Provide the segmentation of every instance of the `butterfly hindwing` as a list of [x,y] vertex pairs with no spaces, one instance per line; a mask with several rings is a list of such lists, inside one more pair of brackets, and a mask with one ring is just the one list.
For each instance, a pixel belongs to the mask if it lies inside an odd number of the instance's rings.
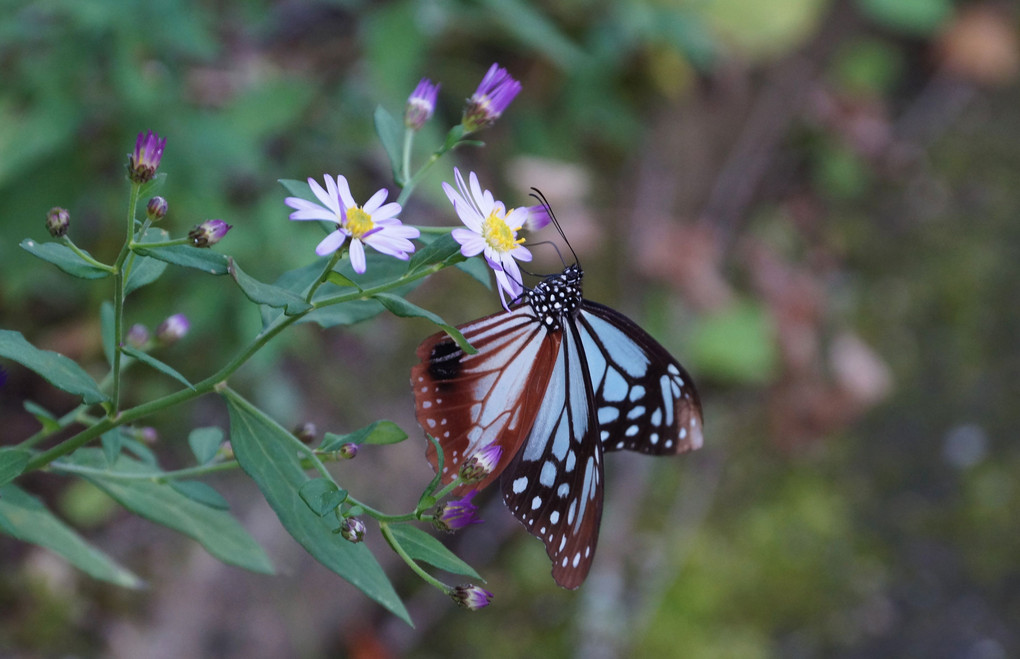
[[629,450],[656,455],[681,453],[701,447],[702,442],[701,404],[691,378],[679,363],[654,339],[628,318],[606,306],[584,300],[577,321],[592,381],[601,441],[606,451]]
[[546,393],[531,430],[518,454],[503,473],[501,485],[505,504],[533,535],[541,539],[553,564],[552,573],[557,583],[565,588],[576,589],[584,580],[591,566],[597,543],[603,500],[602,444],[598,440],[598,428],[593,409],[589,404],[593,394],[578,332],[572,328],[563,330],[563,337]]
[[[559,336],[538,325],[524,307],[511,312],[495,314],[458,327],[478,353],[466,354],[445,332],[428,337],[418,348],[419,363],[412,369],[411,382],[415,397],[417,419],[425,431],[437,439],[442,447],[444,460],[442,482],[446,484],[453,480],[462,462],[484,447],[497,442],[503,449],[499,464],[490,476],[481,482],[457,490],[458,494],[486,487],[510,463],[529,430],[537,413],[555,361],[555,355],[560,343]],[[426,456],[435,470],[439,466],[435,449],[429,442]]]

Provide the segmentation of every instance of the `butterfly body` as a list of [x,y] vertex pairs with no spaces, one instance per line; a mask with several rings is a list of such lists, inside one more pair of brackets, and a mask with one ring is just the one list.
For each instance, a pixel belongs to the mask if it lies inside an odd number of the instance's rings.
[[[421,362],[411,370],[417,417],[424,429],[439,441],[445,457],[441,479],[446,484],[455,478],[459,464],[487,446],[498,443],[503,453],[494,471],[482,482],[459,488],[459,493],[482,488],[499,477],[505,504],[531,534],[542,539],[553,564],[553,577],[562,587],[577,588],[587,575],[596,549],[603,499],[603,453],[623,449],[657,455],[674,454],[701,447],[701,404],[689,375],[661,345],[621,313],[582,298],[582,270],[575,264],[529,289],[514,308],[458,327],[477,352],[471,356],[442,332],[425,340],[417,351]],[[439,466],[436,451],[430,443],[427,456],[435,469]]]

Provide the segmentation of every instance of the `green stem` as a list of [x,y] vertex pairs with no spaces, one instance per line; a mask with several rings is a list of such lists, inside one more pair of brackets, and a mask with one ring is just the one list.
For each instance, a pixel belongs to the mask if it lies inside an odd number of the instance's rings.
[[49,467],[56,472],[95,476],[113,480],[132,481],[146,480],[156,482],[198,477],[213,473],[232,470],[238,468],[238,463],[232,460],[229,461],[158,473],[126,473],[55,461]]
[[82,259],[91,265],[111,273],[115,272],[114,266],[108,265],[97,260],[78,247],[68,236],[63,236],[63,243]]
[[395,553],[417,574],[425,581],[431,585],[447,593],[451,592],[451,587],[438,580],[423,569],[409,556],[393,535],[392,531],[387,523],[381,521],[380,526],[381,533]]
[[403,184],[410,180],[411,176],[410,173],[411,155],[412,147],[415,131],[409,128],[405,128],[403,147],[402,167],[400,175],[400,179],[399,183]]
[[131,253],[129,246],[133,241],[134,233],[134,217],[139,195],[140,185],[132,181],[126,221],[126,238],[114,266],[115,289],[114,294],[114,330],[113,363],[112,373],[114,377],[109,414],[111,418],[115,418],[119,411],[119,397],[121,385],[121,363],[123,335],[125,288],[125,261]]

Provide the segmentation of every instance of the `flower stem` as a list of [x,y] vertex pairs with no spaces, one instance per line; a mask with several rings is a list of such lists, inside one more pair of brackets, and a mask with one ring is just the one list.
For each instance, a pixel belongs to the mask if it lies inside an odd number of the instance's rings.
[[119,397],[121,385],[121,358],[122,354],[124,302],[125,298],[125,262],[128,255],[132,253],[129,247],[133,241],[134,235],[134,219],[137,203],[139,198],[140,184],[132,182],[126,221],[126,238],[114,266],[115,289],[114,294],[114,336],[112,372],[114,377],[109,414],[110,418],[116,418],[119,411]]
[[384,522],[380,522],[380,531],[387,542],[397,555],[417,574],[425,581],[431,585],[445,592],[449,592],[451,588],[431,575],[418,565],[406,552],[393,535],[388,523]]

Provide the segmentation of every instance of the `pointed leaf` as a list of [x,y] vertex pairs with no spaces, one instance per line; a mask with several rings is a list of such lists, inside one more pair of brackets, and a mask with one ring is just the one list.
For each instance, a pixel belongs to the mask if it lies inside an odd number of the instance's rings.
[[31,458],[32,453],[26,449],[8,448],[0,448],[0,486],[1,486],[13,480],[23,472],[25,466]]
[[55,352],[38,349],[27,341],[20,332],[8,330],[0,330],[0,356],[13,360],[34,371],[58,388],[73,394],[82,396],[85,403],[92,404],[105,401],[109,398],[99,388],[97,384],[76,362],[65,356]]
[[[31,239],[26,239],[19,243],[21,247],[35,256],[56,266],[66,273],[79,278],[93,280],[108,277],[112,274],[109,270],[95,266],[84,259],[67,246],[56,242],[39,243]],[[86,254],[89,254],[85,250],[81,250]]]
[[118,427],[105,433],[101,437],[101,441],[102,449],[107,465],[114,465],[121,452],[122,444],[122,433]]
[[[155,281],[162,275],[167,266],[166,262],[136,253],[130,262],[130,268],[125,285],[125,296],[140,288]],[[149,228],[140,242],[160,242],[168,240],[170,236],[168,232],[159,228]]]
[[318,450],[325,451],[336,451],[345,443],[386,445],[404,441],[409,436],[399,426],[390,421],[380,420],[346,435],[340,435],[332,433],[326,433]]
[[42,429],[46,432],[51,432],[61,428],[58,420],[53,414],[41,406],[31,401],[27,400],[23,402],[23,407],[41,423]]
[[188,438],[189,445],[199,465],[203,465],[209,463],[216,456],[223,441],[223,431],[218,427],[205,427],[192,430]]
[[253,302],[276,308],[284,308],[287,315],[293,315],[309,310],[312,306],[300,296],[284,288],[261,282],[244,273],[232,258],[228,258],[229,262],[229,272],[247,297]]
[[347,499],[348,492],[340,488],[333,482],[324,478],[315,478],[304,483],[298,490],[301,497],[313,512],[322,517],[332,512]]
[[131,346],[125,345],[122,348],[122,352],[143,363],[175,379],[191,389],[194,389],[193,385],[180,373],[168,365],[152,356]]
[[309,186],[306,181],[293,179],[278,179],[278,182],[289,192],[291,196],[294,196],[311,201],[316,199]]
[[395,181],[399,184],[403,183],[401,174],[403,157],[402,150],[403,128],[382,106],[377,106],[374,115],[374,123],[376,132],[390,161]]
[[199,248],[188,245],[177,245],[164,247],[146,248],[142,243],[133,248],[135,253],[154,258],[172,264],[199,270],[210,274],[219,275],[227,274],[229,266],[228,257],[220,253],[207,248]]
[[426,562],[435,567],[454,574],[464,575],[484,581],[474,569],[442,544],[439,540],[419,528],[406,524],[395,524],[390,526],[390,530],[394,538],[413,559]]
[[427,319],[447,332],[457,343],[462,350],[468,354],[474,354],[478,351],[470,345],[458,329],[446,323],[441,317],[410,302],[403,298],[387,293],[381,293],[374,296],[381,303],[393,314],[402,317],[418,317]]
[[[273,568],[263,549],[229,513],[212,508],[181,493],[170,484],[158,481],[163,471],[122,454],[112,468],[106,469],[102,456],[93,449],[80,449],[64,460],[110,472],[108,476],[91,474],[83,475],[128,510],[153,522],[178,531],[196,540],[221,561],[256,572],[269,574],[273,573]],[[152,475],[151,479],[136,478],[139,475]],[[128,479],[120,475],[133,476]]]
[[225,499],[213,488],[204,482],[191,480],[170,480],[169,485],[176,491],[182,494],[193,501],[217,510],[228,510],[230,506],[229,502]]
[[44,547],[60,555],[77,568],[98,579],[129,588],[140,588],[144,584],[139,578],[83,539],[76,531],[51,513],[40,501],[11,483],[0,487],[0,530],[17,539]]
[[252,477],[286,529],[313,557],[399,617],[410,624],[409,614],[377,561],[365,544],[349,543],[333,533],[329,521],[313,512],[299,494],[301,487],[310,480],[301,466],[300,456],[309,450],[283,428],[228,389],[225,393],[230,417],[230,441],[242,469]]
[[466,273],[491,291],[493,287],[492,284],[491,270],[482,257],[474,257],[455,264],[455,267]]
[[[414,273],[423,268],[439,263],[461,261],[465,260],[461,253],[461,245],[454,239],[450,233],[446,233],[434,238],[424,246],[416,251],[411,258],[408,265],[408,273]],[[423,239],[428,241],[427,234],[423,234]]]

